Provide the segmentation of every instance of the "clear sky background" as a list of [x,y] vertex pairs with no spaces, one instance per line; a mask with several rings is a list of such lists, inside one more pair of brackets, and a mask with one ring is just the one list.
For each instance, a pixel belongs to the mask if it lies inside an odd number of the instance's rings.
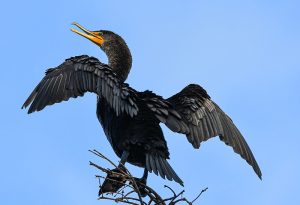
[[[300,204],[299,118],[300,36],[300,1],[285,0],[223,1],[146,1],[85,1],[17,1],[13,0],[1,2],[0,15],[1,30],[0,37],[1,54],[0,149],[0,203],[5,205],[26,204],[34,205],[85,204],[110,204],[103,201],[97,201],[98,182],[93,176],[99,172],[88,164],[89,160],[100,163],[88,150],[97,149],[117,162],[117,158],[108,143],[95,114],[96,97],[91,94],[46,108],[41,112],[28,115],[20,107],[38,82],[42,79],[46,68],[57,66],[70,56],[85,54],[96,56],[103,62],[108,61],[99,48],[87,40],[70,32],[71,22],[76,21],[93,30],[105,29],[114,31],[124,37],[132,52],[133,58],[133,67],[127,82],[136,89],[142,91],[148,88],[165,97],[171,96],[190,83],[197,83],[203,86],[211,96],[232,118],[247,140],[262,170],[263,180],[259,180],[249,165],[217,138],[208,141],[202,144],[200,150],[194,150],[183,135],[173,133],[164,127],[164,131],[171,154],[170,163],[185,183],[186,197],[193,199],[205,186],[210,189],[199,199],[198,204],[230,204],[234,205],[273,204]],[[150,173],[149,185],[162,192],[166,192],[162,185],[167,184],[179,191],[183,188],[173,182],[164,181],[159,177]],[[137,176],[142,175],[142,170],[129,165],[130,170]]]

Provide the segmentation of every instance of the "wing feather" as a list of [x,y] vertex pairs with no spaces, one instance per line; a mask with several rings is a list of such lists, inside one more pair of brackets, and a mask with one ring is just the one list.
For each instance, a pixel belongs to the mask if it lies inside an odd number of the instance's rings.
[[[246,141],[240,132],[229,117],[220,109],[218,105],[214,103],[204,89],[200,85],[190,84],[181,91],[173,96],[165,100],[157,96],[151,96],[162,101],[167,105],[166,112],[160,114],[158,119],[173,131],[180,133],[186,134],[188,140],[195,148],[199,148],[201,143],[213,137],[217,136],[229,146],[252,166],[257,175],[261,178],[262,174],[253,154]],[[158,112],[154,109],[162,109],[153,102],[149,107],[157,114]],[[172,115],[169,113],[174,113],[176,111],[176,115]],[[179,113],[180,117],[177,116]]]
[[103,64],[96,58],[84,55],[82,56],[78,56],[67,59],[64,63],[55,68],[48,69],[45,76],[33,91],[23,105],[22,108],[26,108],[30,105],[28,112],[29,113],[42,110],[46,106],[68,100],[70,98],[75,98],[79,96],[83,96],[86,92],[92,92],[104,98],[115,111],[118,115],[122,112],[126,112],[131,116],[137,115],[138,107],[136,104],[136,91],[123,82],[120,82],[118,78],[108,65]]

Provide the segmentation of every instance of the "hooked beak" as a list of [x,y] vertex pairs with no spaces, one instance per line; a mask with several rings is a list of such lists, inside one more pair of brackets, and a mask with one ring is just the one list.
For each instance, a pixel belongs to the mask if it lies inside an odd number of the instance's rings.
[[101,46],[104,42],[104,38],[99,35],[99,32],[96,32],[90,31],[86,29],[79,24],[75,22],[71,24],[77,27],[83,31],[83,32],[78,31],[72,28],[71,27],[71,31],[72,31],[88,39],[99,46]]

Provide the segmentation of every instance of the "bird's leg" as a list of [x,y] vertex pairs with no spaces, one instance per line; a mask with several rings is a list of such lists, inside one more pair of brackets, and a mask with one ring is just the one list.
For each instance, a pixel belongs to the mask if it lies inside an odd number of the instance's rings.
[[117,172],[121,173],[120,172],[120,170],[126,173],[125,163],[127,162],[128,157],[130,153],[127,151],[123,151],[123,153],[122,153],[120,161],[118,167],[112,170],[112,171]]
[[129,155],[129,153],[128,151],[124,151],[122,154],[120,162],[117,168],[111,170],[111,173],[108,173],[105,179],[105,180],[100,188],[99,192],[99,196],[104,193],[110,192],[111,193],[116,193],[119,189],[125,185],[126,181],[126,177],[122,175],[123,173],[121,172],[126,172],[126,170],[124,166],[126,162]]
[[144,172],[142,178],[139,179],[141,183],[143,183],[145,186],[147,182],[148,172],[148,171],[145,167]]
[[146,195],[145,187],[147,182],[148,172],[148,171],[145,167],[144,172],[142,178],[134,178],[134,179],[136,182],[140,193],[142,197],[145,197]]
[[123,151],[120,162],[118,168],[119,166],[119,168],[124,166],[126,162],[129,155],[129,152],[127,151]]

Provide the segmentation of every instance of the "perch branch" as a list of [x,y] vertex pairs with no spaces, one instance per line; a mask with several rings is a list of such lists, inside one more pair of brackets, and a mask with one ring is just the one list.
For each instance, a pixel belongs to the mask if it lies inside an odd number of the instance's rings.
[[[191,205],[200,198],[200,197],[208,188],[203,189],[197,196],[194,200],[190,201],[183,196],[184,190],[183,190],[177,194],[172,188],[166,185],[164,187],[168,189],[171,192],[172,196],[164,198],[153,189],[147,185],[143,184],[139,181],[136,180],[124,165],[120,165],[118,166],[114,163],[108,158],[101,153],[96,150],[88,150],[92,153],[104,160],[108,162],[114,167],[114,170],[107,169],[100,166],[90,161],[90,165],[96,168],[109,176],[113,175],[126,180],[120,181],[99,175],[96,175],[97,178],[104,178],[107,183],[118,183],[121,185],[118,190],[113,193],[109,197],[108,193],[103,194],[103,193],[99,196],[98,200],[108,200],[113,201],[117,203],[121,203],[135,205],[176,205],[182,202]],[[140,190],[141,188],[147,197],[142,197]],[[100,188],[104,184],[100,184]]]

